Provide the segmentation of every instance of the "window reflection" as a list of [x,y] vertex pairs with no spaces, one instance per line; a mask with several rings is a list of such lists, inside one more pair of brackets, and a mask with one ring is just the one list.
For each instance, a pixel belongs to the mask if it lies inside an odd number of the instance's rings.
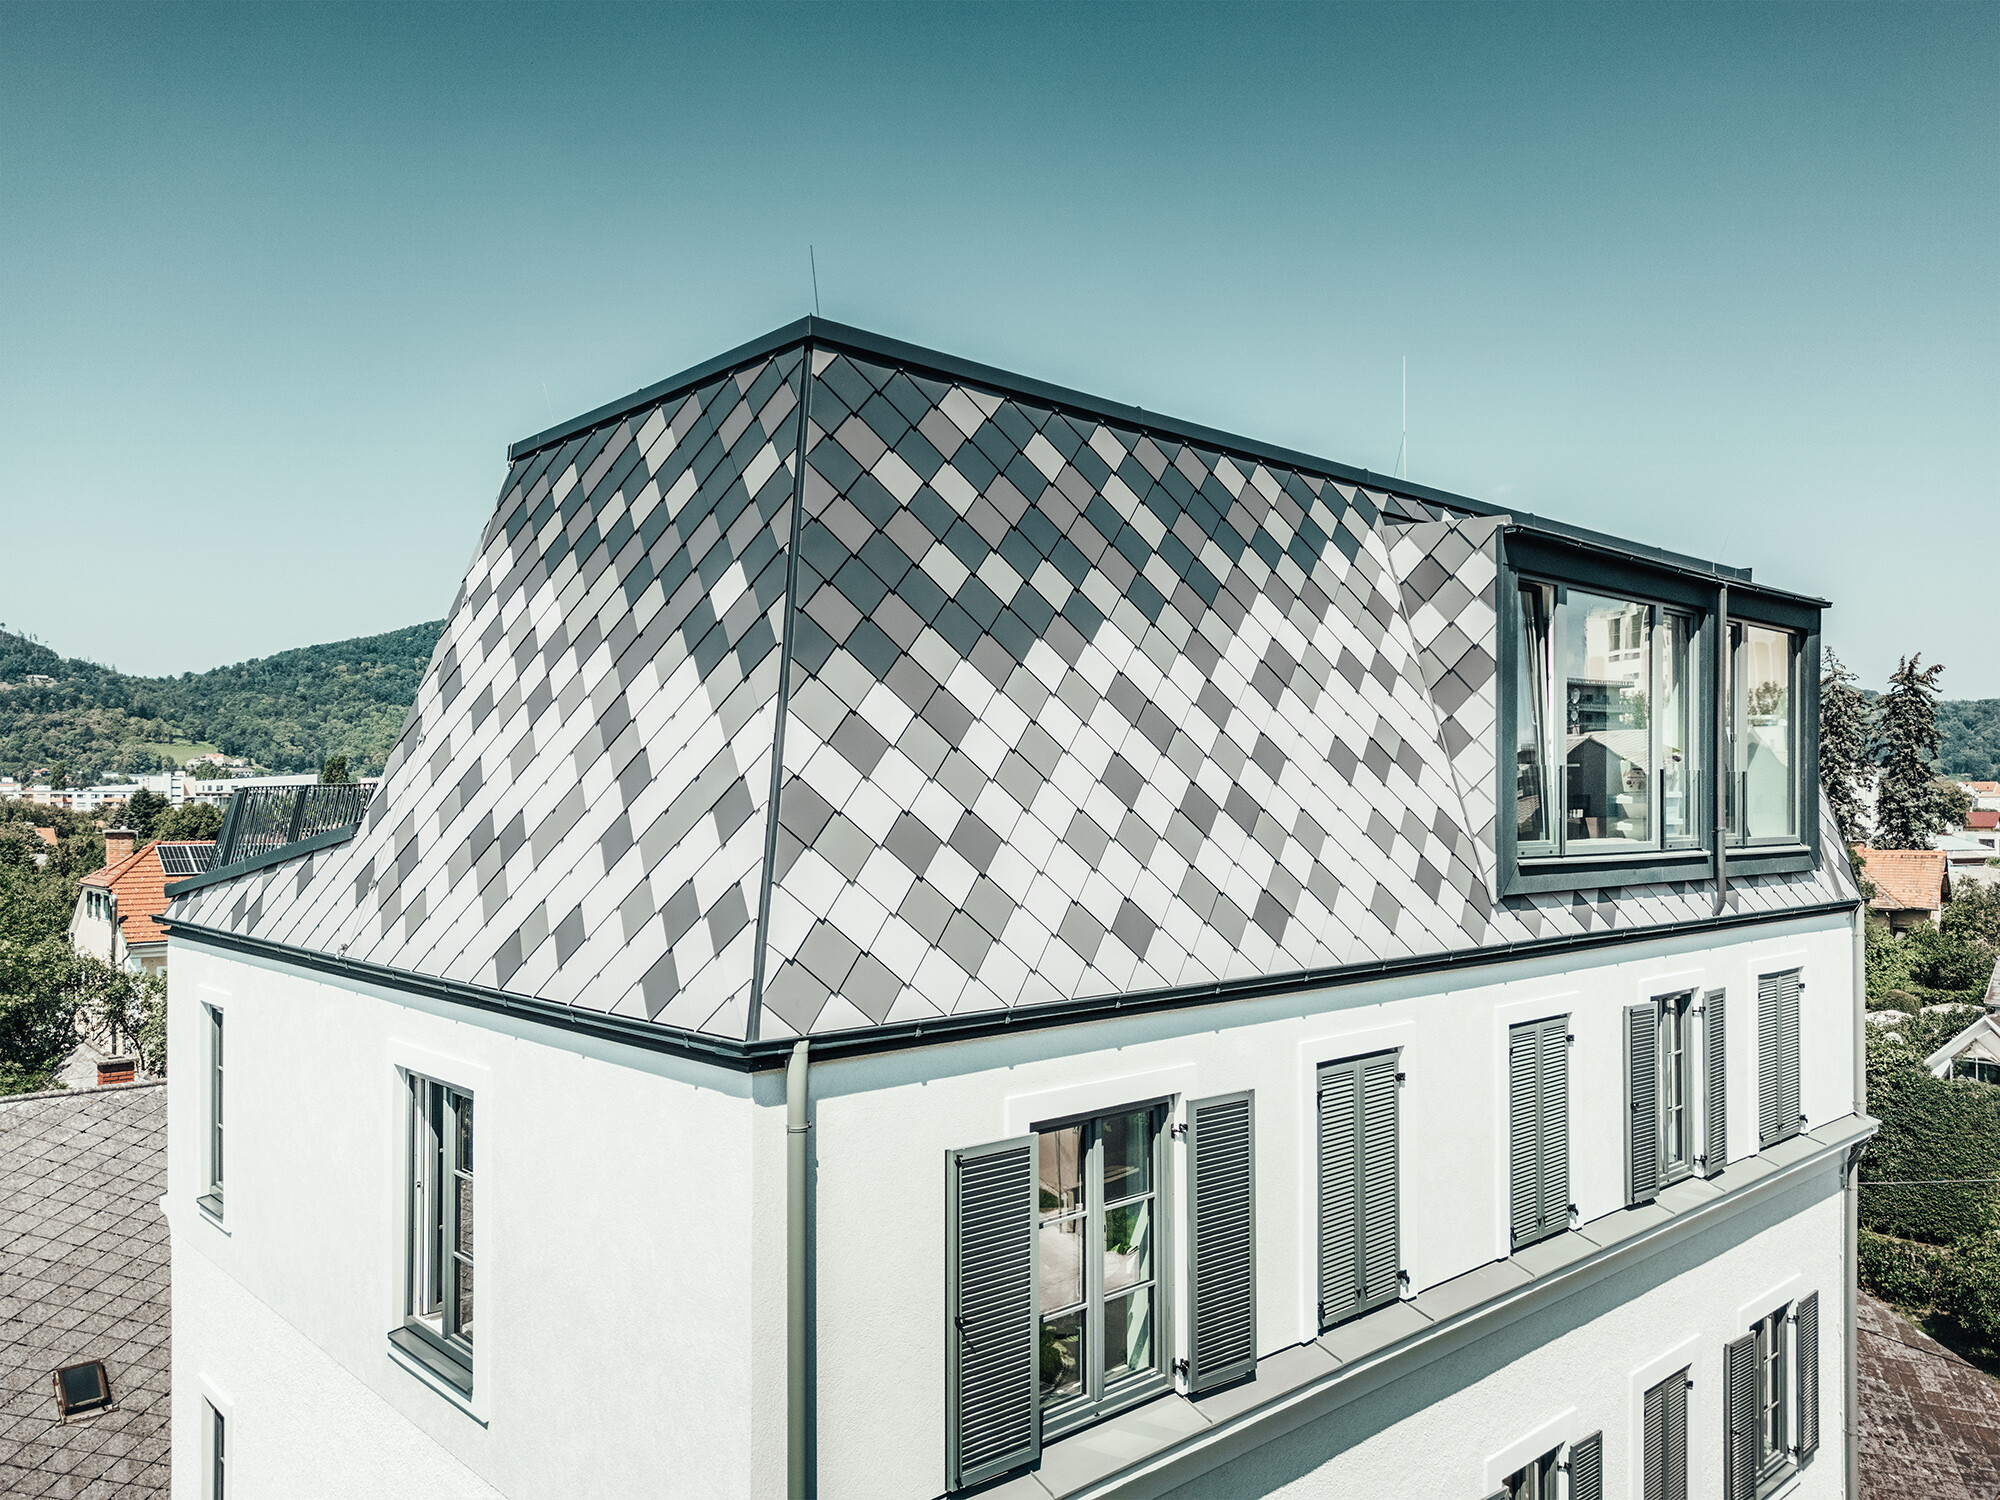
[[1795,635],[1787,631],[1740,623],[1732,626],[1731,694],[1734,785],[1731,800],[1731,832],[1741,841],[1790,840],[1798,834],[1793,748],[1794,720],[1793,690]]
[[1570,590],[1558,637],[1565,699],[1566,846],[1580,852],[1603,846],[1652,845],[1654,820],[1650,707],[1652,606]]

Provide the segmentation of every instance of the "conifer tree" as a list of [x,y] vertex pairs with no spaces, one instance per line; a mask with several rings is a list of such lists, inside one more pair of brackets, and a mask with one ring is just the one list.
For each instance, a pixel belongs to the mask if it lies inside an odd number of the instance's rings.
[[1880,767],[1875,817],[1875,846],[1890,849],[1925,849],[1948,825],[1947,809],[1937,783],[1937,758],[1941,739],[1936,720],[1937,679],[1944,667],[1940,664],[1922,667],[1920,654],[1900,660],[1887,692],[1878,703],[1875,758]]
[[1844,844],[1866,843],[1867,827],[1863,812],[1863,795],[1877,773],[1869,754],[1874,721],[1874,711],[1859,689],[1857,676],[1828,651],[1821,681],[1819,773],[1821,784],[1838,822]]

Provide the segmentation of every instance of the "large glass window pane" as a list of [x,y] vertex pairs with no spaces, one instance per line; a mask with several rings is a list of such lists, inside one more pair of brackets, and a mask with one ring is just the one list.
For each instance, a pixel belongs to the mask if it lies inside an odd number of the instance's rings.
[[1525,586],[1519,592],[1520,632],[1516,643],[1517,661],[1513,689],[1516,730],[1516,806],[1517,840],[1523,854],[1549,853],[1555,836],[1551,820],[1548,717],[1550,711],[1547,589],[1541,585]]
[[1565,694],[1566,849],[1580,852],[1605,851],[1653,844],[1655,790],[1651,744],[1651,606],[1570,590],[1559,617],[1557,663]]
[[1740,623],[1733,628],[1732,705],[1736,813],[1733,821],[1742,840],[1788,839],[1797,837],[1796,796],[1796,754],[1797,716],[1793,689],[1795,636],[1790,632]]
[[1658,732],[1662,794],[1660,814],[1663,841],[1669,845],[1698,842],[1699,767],[1705,760],[1698,743],[1699,719],[1694,711],[1695,691],[1694,622],[1689,615],[1664,611],[1659,625]]
[[1080,1309],[1066,1314],[1043,1319],[1040,1340],[1040,1385],[1044,1406],[1077,1396],[1083,1391],[1084,1311]]
[[1044,1215],[1074,1212],[1083,1207],[1083,1126],[1072,1126],[1042,1133],[1038,1139],[1039,1206]]
[[1141,1201],[1106,1210],[1104,1224],[1104,1289],[1108,1294],[1149,1279],[1151,1272],[1151,1200]]
[[1105,1202],[1112,1203],[1150,1191],[1152,1154],[1151,1111],[1138,1111],[1109,1117],[1103,1121],[1103,1177]]
[[1150,1288],[1142,1288],[1106,1301],[1104,1320],[1104,1340],[1107,1384],[1126,1375],[1148,1371],[1153,1367],[1153,1296]]

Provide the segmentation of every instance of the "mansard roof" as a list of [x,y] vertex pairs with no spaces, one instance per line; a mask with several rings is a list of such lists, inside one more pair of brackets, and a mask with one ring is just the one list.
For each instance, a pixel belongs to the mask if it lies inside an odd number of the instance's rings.
[[[389,970],[737,1042],[882,1027],[1117,995],[1196,989],[1706,919],[1714,908],[1708,881],[1496,899],[1495,600],[1501,532],[1526,525],[1747,589],[1749,574],[1630,545],[810,320],[513,447],[499,499],[361,832],[348,843],[183,895],[175,920]],[[1772,912],[1855,898],[1844,858],[1813,872],[1730,879],[1730,910]]]

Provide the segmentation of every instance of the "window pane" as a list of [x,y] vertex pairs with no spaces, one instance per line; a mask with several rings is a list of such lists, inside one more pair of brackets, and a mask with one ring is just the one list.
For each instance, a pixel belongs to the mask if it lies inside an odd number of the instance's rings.
[[453,1331],[468,1342],[473,1338],[473,1266],[469,1260],[459,1259],[453,1262],[455,1322]]
[[1667,843],[1692,842],[1698,838],[1699,767],[1704,759],[1696,742],[1698,720],[1693,711],[1695,688],[1692,618],[1678,613],[1665,613],[1659,629],[1659,739],[1664,790],[1661,817],[1663,838]]
[[1602,849],[1650,845],[1654,837],[1650,702],[1651,606],[1570,590],[1560,614],[1558,666],[1564,683],[1567,817],[1565,848]]
[[473,1180],[469,1175],[457,1174],[454,1178],[456,1197],[455,1232],[456,1236],[453,1248],[455,1253],[468,1259],[472,1257],[474,1242],[473,1194]]
[[1733,670],[1734,751],[1739,809],[1736,822],[1744,839],[1788,838],[1796,836],[1793,738],[1796,728],[1792,688],[1792,652],[1795,638],[1791,633],[1752,625],[1737,625]]
[[1083,1207],[1083,1126],[1073,1126],[1043,1133],[1038,1138],[1039,1206],[1044,1215],[1074,1212]]
[[1151,1275],[1151,1200],[1142,1201],[1106,1211],[1104,1233],[1104,1289],[1108,1294],[1149,1279]]
[[451,1096],[458,1128],[458,1143],[457,1168],[469,1174],[473,1168],[473,1100],[468,1096],[455,1093]]
[[1082,1373],[1084,1312],[1077,1311],[1043,1319],[1040,1340],[1040,1384],[1042,1399],[1045,1405],[1080,1394],[1083,1388]]
[[1102,1124],[1104,1201],[1110,1203],[1151,1191],[1152,1148],[1151,1111],[1139,1111],[1108,1117]]
[[1083,1300],[1083,1252],[1086,1217],[1080,1216],[1042,1224],[1039,1233],[1039,1265],[1041,1302],[1044,1308],[1052,1310],[1068,1307]]
[[1153,1293],[1149,1287],[1107,1301],[1104,1314],[1105,1376],[1107,1385],[1124,1375],[1149,1371],[1154,1365],[1152,1305]]
[[1518,660],[1513,687],[1517,730],[1516,803],[1517,839],[1520,845],[1547,844],[1554,838],[1549,819],[1548,764],[1547,618],[1544,589],[1538,586],[1520,589],[1520,633],[1516,645]]

